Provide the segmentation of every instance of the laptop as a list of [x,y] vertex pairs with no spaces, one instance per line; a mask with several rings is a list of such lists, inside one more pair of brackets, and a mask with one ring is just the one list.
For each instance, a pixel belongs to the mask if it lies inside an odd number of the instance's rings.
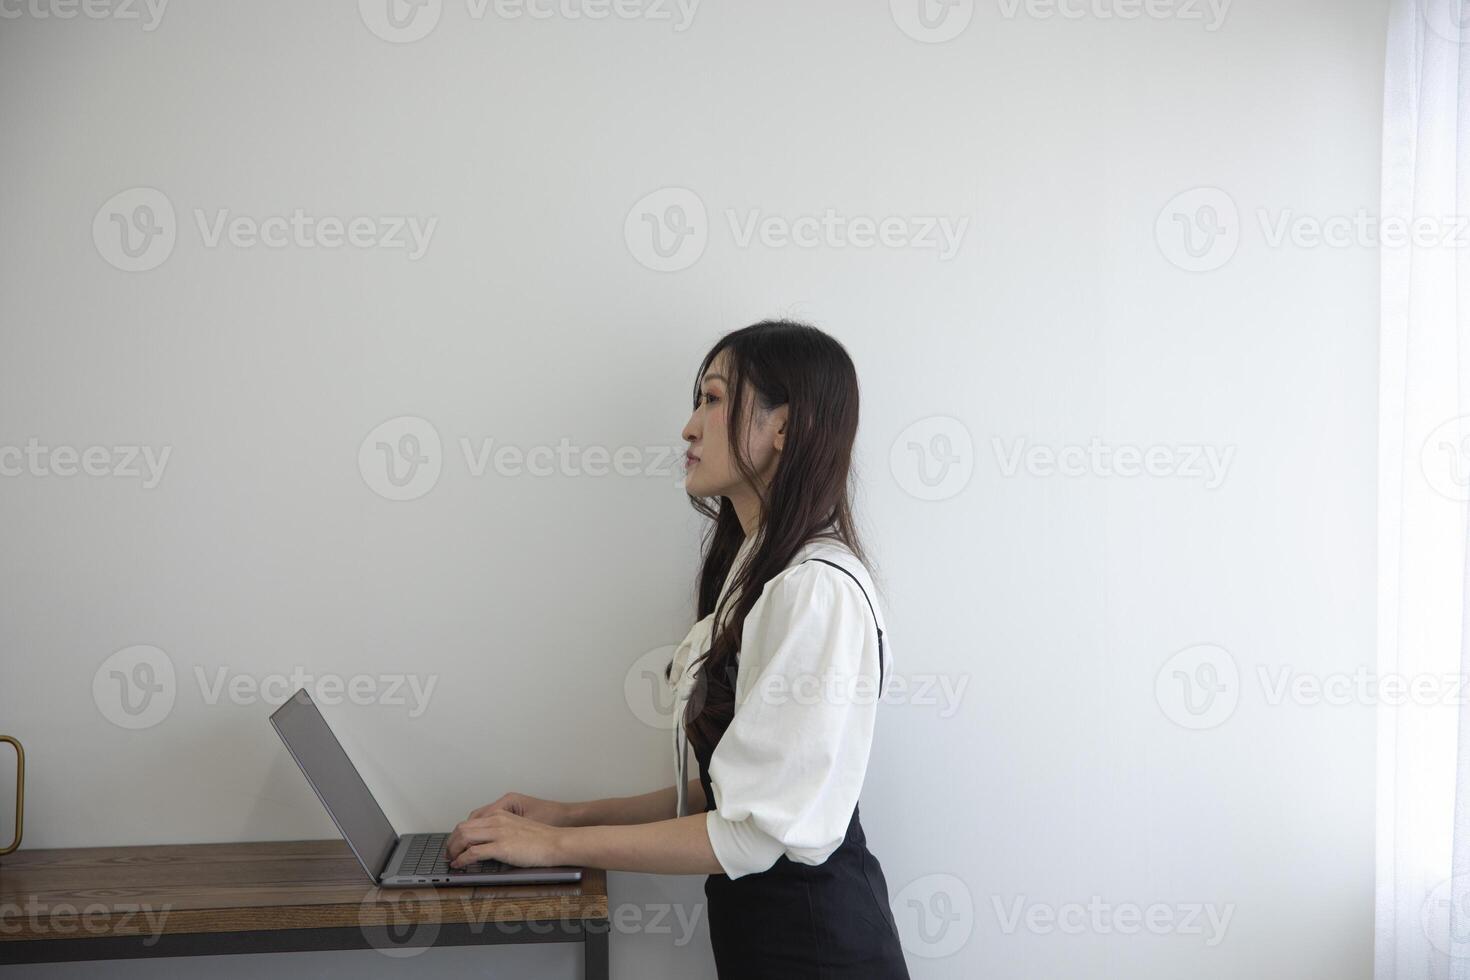
[[459,868],[450,867],[444,845],[449,834],[418,833],[399,836],[305,689],[299,690],[270,716],[271,723],[371,879],[381,887],[463,886],[580,881],[583,869],[568,866],[527,868],[496,861],[482,861]]

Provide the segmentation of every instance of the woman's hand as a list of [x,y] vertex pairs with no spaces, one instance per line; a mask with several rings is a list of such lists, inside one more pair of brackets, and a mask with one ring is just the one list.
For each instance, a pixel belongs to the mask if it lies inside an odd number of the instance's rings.
[[446,851],[453,866],[460,867],[476,861],[496,859],[519,867],[541,867],[562,864],[561,845],[563,830],[517,814],[502,808],[480,817],[473,816],[457,825],[446,842]]
[[473,820],[486,817],[496,812],[503,811],[551,826],[569,826],[573,823],[571,809],[566,803],[541,799],[523,794],[511,792],[504,795],[494,802],[481,807],[471,812],[468,819]]

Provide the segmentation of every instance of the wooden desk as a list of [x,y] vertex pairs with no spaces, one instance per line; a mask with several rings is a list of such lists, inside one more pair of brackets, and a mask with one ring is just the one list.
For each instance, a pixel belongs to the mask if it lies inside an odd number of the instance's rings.
[[0,859],[0,964],[273,952],[378,949],[390,956],[406,956],[423,947],[552,942],[583,942],[587,980],[608,978],[608,909],[605,871],[587,868],[581,883],[382,890],[369,882],[343,840],[310,841],[24,850]]

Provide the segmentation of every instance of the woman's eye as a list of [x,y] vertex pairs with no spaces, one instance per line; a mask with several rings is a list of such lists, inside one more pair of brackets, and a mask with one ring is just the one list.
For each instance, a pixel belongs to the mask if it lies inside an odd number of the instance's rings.
[[702,398],[705,404],[708,404],[718,400],[718,396],[711,393],[703,393]]

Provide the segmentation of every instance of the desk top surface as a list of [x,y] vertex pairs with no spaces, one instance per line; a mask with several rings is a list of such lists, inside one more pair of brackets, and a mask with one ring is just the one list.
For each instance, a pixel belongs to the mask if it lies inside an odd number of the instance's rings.
[[586,868],[581,882],[411,889],[380,889],[369,881],[343,840],[327,840],[22,850],[0,859],[0,942],[45,939],[72,939],[103,935],[119,936],[344,927],[402,927],[409,924],[550,921],[606,919],[608,912],[605,871]]

